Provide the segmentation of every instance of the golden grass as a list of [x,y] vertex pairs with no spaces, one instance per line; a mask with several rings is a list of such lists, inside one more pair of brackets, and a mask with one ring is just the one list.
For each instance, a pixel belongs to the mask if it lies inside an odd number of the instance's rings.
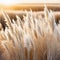
[[38,17],[37,18],[35,14],[33,15],[31,10],[29,14],[26,10],[25,13],[26,11],[26,16],[23,16],[23,21],[21,20],[19,16],[16,15],[17,20],[15,22],[13,18],[12,23],[10,17],[8,15],[5,11],[2,11],[4,17],[7,25],[9,27],[6,27],[4,31],[3,28],[0,32],[0,38],[1,36],[0,41],[0,60],[60,60],[60,53],[59,55],[60,51],[60,24],[57,25],[55,21],[55,19],[52,11],[50,10],[49,12],[48,10],[45,6],[44,13],[44,17],[41,16],[41,15]]

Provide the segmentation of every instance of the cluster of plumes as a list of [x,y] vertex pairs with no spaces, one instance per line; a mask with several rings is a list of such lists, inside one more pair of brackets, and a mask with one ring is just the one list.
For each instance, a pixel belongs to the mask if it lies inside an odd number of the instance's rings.
[[11,20],[8,15],[5,11],[2,12],[5,19],[6,23],[8,27],[5,28],[5,32],[3,29],[0,31],[0,60],[60,60],[60,24],[57,25],[55,21],[55,19],[53,15],[53,12],[50,10],[49,12],[48,10],[45,6],[44,13],[44,17],[41,16],[41,14],[39,18],[36,17],[36,14],[32,14],[32,10],[29,14],[26,10],[25,13],[26,11],[26,16],[23,16],[23,21],[21,20],[19,16],[16,15],[17,20],[15,22],[13,18],[12,23]]

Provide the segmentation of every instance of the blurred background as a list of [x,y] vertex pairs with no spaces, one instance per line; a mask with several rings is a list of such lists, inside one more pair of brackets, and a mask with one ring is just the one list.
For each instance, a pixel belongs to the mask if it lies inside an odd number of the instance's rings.
[[5,5],[12,5],[20,3],[60,3],[60,0],[0,0],[0,4]]

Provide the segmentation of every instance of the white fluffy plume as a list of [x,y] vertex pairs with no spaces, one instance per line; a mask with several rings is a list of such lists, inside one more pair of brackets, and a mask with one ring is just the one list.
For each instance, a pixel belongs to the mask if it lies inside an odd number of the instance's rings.
[[1,39],[0,49],[1,47],[0,52],[2,52],[2,54],[0,54],[1,60],[59,60],[60,58],[60,24],[57,25],[55,21],[55,19],[53,15],[53,13],[51,10],[50,13],[46,7],[45,6],[44,13],[44,17],[40,18],[37,18],[35,14],[33,15],[31,10],[31,13],[28,13],[26,10],[26,16],[23,16],[23,21],[21,20],[19,16],[16,15],[17,20],[15,21],[13,18],[12,23],[10,17],[8,15],[5,11],[2,11],[4,17],[7,25],[8,27],[5,28],[5,31],[3,30],[0,31],[0,39],[1,37],[0,41]]

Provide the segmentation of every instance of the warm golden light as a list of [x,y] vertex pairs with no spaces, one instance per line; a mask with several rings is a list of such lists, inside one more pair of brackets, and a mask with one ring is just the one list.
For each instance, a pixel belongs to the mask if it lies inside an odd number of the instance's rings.
[[13,5],[19,3],[59,3],[60,1],[60,0],[0,0],[0,4],[7,5],[8,6],[9,5]]
[[[16,4],[18,1],[19,0],[0,0],[0,4],[4,5],[8,5],[6,6]],[[20,1],[21,1],[22,0],[20,0]]]

